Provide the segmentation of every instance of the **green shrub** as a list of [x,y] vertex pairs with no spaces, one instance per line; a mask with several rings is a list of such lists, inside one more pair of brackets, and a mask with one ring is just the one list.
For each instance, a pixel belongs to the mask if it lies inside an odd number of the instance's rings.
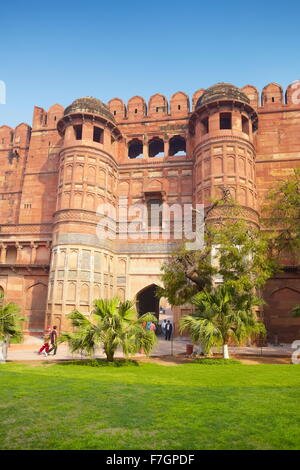
[[200,359],[195,359],[195,363],[203,365],[236,365],[241,364],[241,362],[237,360],[233,359],[215,358],[198,358]]
[[134,366],[139,366],[138,362],[134,360],[124,359],[115,360],[112,362],[105,359],[85,359],[83,360],[76,360],[68,361],[60,363],[60,364],[65,365],[76,365],[94,367],[113,367]]

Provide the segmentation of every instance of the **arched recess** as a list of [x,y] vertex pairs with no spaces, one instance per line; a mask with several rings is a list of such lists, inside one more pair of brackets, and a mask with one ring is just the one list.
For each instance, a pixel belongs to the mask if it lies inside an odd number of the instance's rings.
[[291,315],[291,311],[295,306],[300,304],[300,290],[295,289],[291,287],[282,287],[272,292],[270,301],[268,303],[268,309],[274,314],[281,316],[285,316],[290,317]]
[[128,156],[130,159],[137,158],[142,158],[143,156],[143,144],[142,140],[135,138],[136,139],[132,139],[128,144]]
[[49,250],[48,248],[43,246],[39,246],[36,251],[36,256],[35,263],[40,264],[48,264],[50,255]]
[[172,156],[181,156],[186,154],[186,142],[185,138],[179,135],[176,135],[171,138],[169,142],[169,155]]
[[149,142],[149,157],[163,157],[164,155],[164,140],[158,137],[153,137]]
[[29,286],[26,292],[26,316],[28,320],[28,326],[29,332],[35,333],[39,333],[44,330],[45,322],[45,316],[47,296],[47,285],[40,282],[38,282],[30,286]]
[[12,246],[9,246],[6,251],[6,264],[15,264],[17,259],[17,251],[16,247]]
[[159,315],[159,304],[160,300],[156,295],[158,286],[156,284],[152,284],[145,287],[138,292],[136,296],[136,306],[138,314],[142,315],[149,312],[154,314],[158,319]]

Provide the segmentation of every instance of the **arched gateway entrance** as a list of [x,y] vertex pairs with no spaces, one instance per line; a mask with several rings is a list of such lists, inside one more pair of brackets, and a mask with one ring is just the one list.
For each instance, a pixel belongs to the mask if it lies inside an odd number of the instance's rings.
[[137,294],[136,299],[136,306],[139,316],[149,312],[154,313],[159,319],[159,299],[156,295],[158,285],[153,284],[144,288]]

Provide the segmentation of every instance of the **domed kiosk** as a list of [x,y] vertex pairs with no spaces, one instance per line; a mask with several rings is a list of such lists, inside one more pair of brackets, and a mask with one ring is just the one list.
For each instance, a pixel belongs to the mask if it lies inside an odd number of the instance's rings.
[[196,104],[195,109],[199,109],[201,106],[216,102],[223,101],[223,102],[230,101],[238,102],[246,104],[250,104],[249,98],[240,89],[233,85],[228,83],[220,82],[208,88],[202,95],[198,100]]
[[100,116],[112,122],[115,122],[114,116],[112,114],[109,110],[108,106],[100,100],[96,98],[87,96],[87,97],[78,98],[72,102],[69,106],[65,108],[64,112],[64,116],[75,114],[88,114]]
[[65,131],[69,124],[79,120],[91,121],[101,123],[110,128],[112,133],[116,138],[120,138],[120,132],[118,129],[113,115],[110,111],[107,105],[97,98],[87,96],[74,100],[70,105],[65,108],[63,117],[58,121],[57,128],[61,136],[65,135]]

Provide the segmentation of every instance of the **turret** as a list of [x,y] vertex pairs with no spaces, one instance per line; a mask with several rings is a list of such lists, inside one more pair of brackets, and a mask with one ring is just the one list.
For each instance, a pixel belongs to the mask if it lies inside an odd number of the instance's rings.
[[113,295],[114,284],[113,269],[113,254],[105,240],[97,239],[96,230],[99,219],[96,213],[99,204],[108,203],[115,205],[118,174],[116,158],[118,142],[120,135],[113,116],[106,105],[99,100],[91,97],[84,97],[76,100],[64,110],[64,114],[57,124],[57,129],[64,141],[59,156],[59,180],[57,194],[57,205],[54,217],[53,248],[48,299],[48,319],[60,324],[65,323],[65,315],[75,308],[87,313],[91,312],[93,300],[102,296],[109,297]]
[[[213,200],[222,197],[225,188],[230,191],[231,195],[243,209],[243,218],[257,224],[258,217],[257,212],[257,196],[255,184],[255,157],[254,136],[257,129],[257,113],[250,103],[249,99],[241,90],[234,86],[226,83],[219,83],[207,89],[196,102],[194,113],[190,116],[189,127],[190,141],[195,161],[194,182],[194,199],[195,203],[203,204],[207,208]],[[211,213],[211,217],[217,216],[217,211]]]

